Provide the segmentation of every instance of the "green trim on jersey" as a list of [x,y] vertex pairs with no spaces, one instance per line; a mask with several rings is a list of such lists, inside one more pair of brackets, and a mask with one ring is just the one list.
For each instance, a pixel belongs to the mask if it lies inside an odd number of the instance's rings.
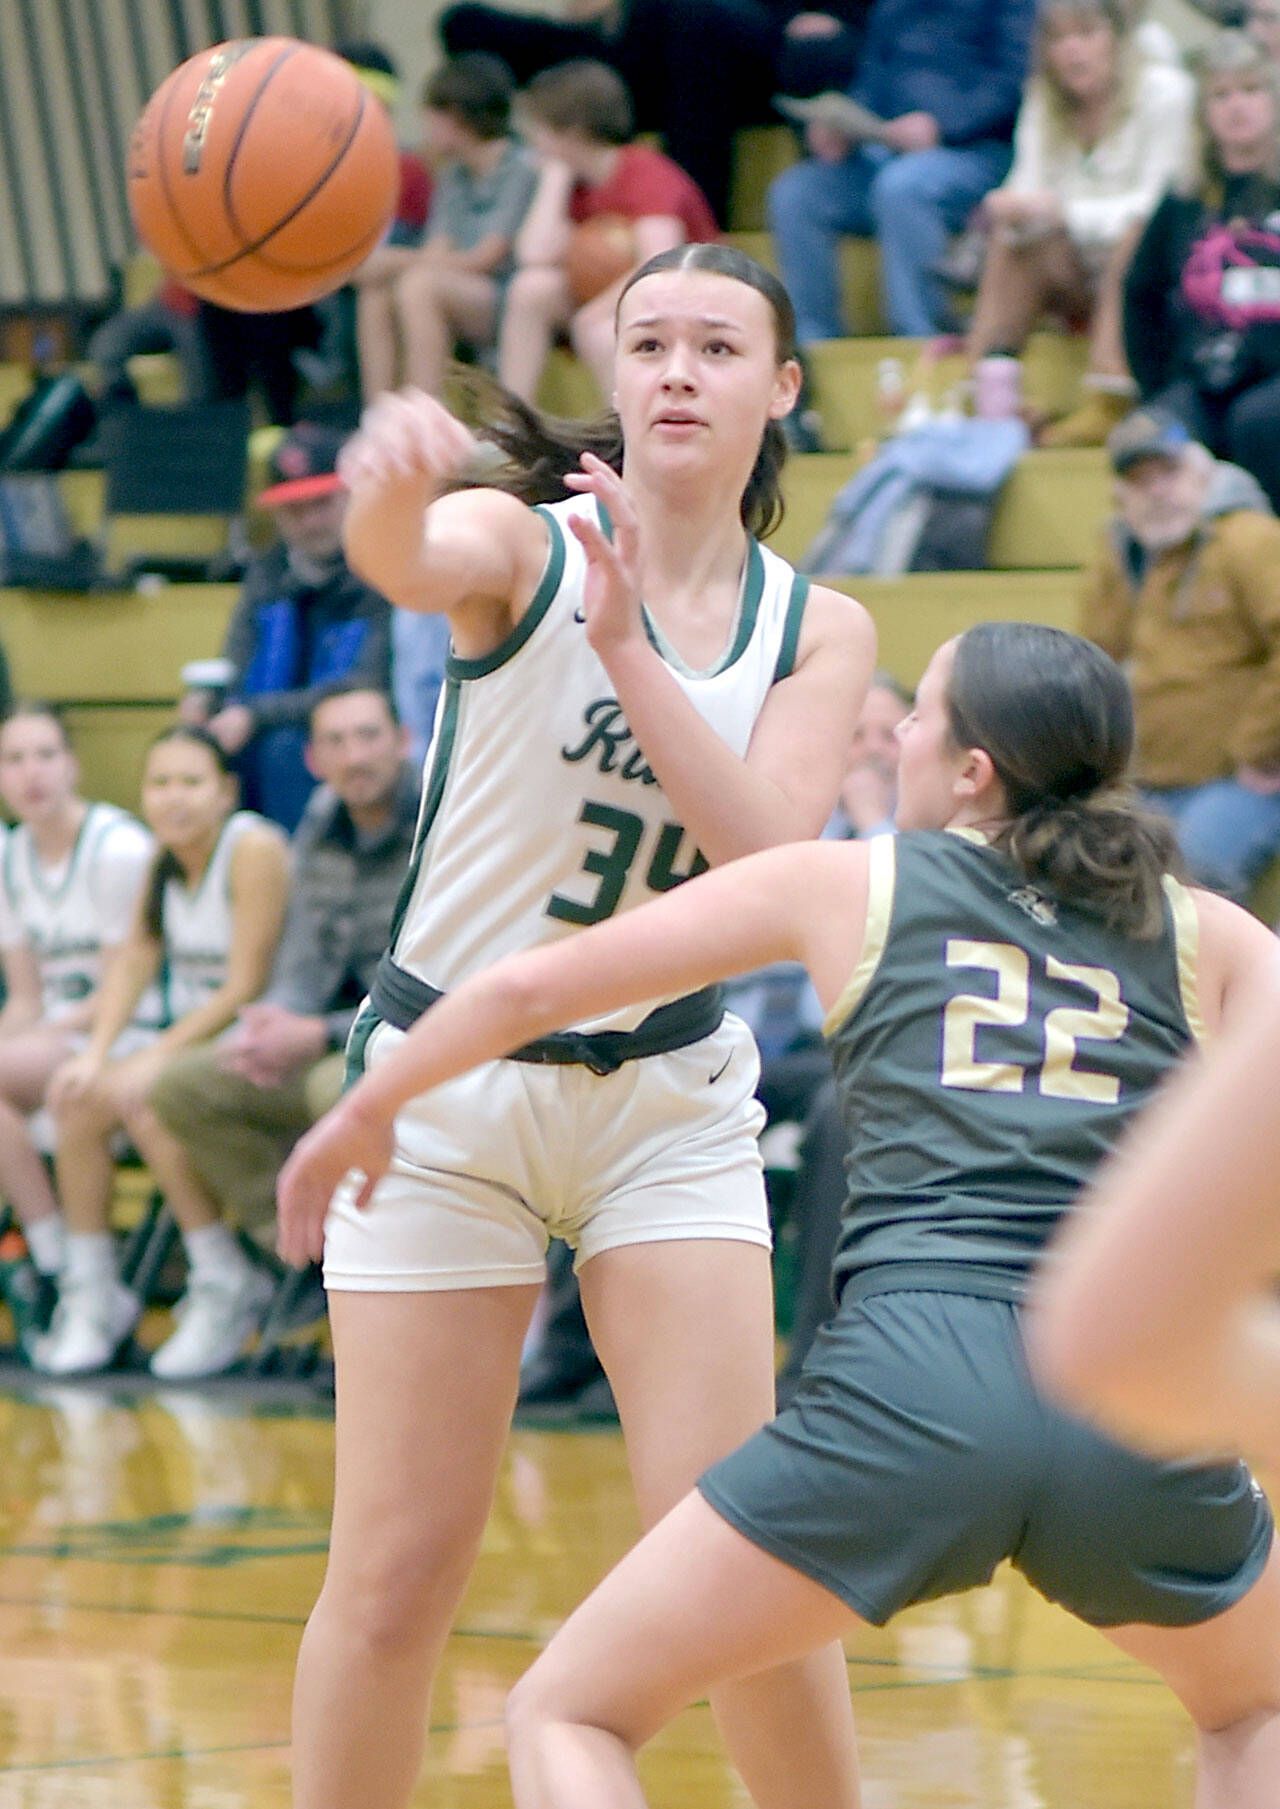
[[708,679],[723,673],[743,657],[755,630],[764,589],[765,571],[763,554],[757,541],[750,539],[741,593],[730,645],[712,665],[704,669],[696,669],[688,665],[642,604],[644,624],[649,641],[667,664],[684,676],[693,679]]
[[824,1036],[831,1037],[853,1013],[864,996],[880,964],[888,938],[896,880],[896,855],[895,838],[890,832],[873,837],[868,843],[868,888],[866,922],[862,951],[850,977],[822,1026]]
[[1197,1042],[1204,1043],[1209,1037],[1202,1012],[1199,988],[1199,922],[1193,898],[1187,888],[1171,875],[1165,874],[1163,884],[1173,921],[1177,953],[1178,977],[1182,1002],[1188,1025]]
[[429,783],[424,795],[407,872],[396,901],[387,946],[394,951],[420,873],[426,841],[442,802],[454,746],[460,712],[461,680],[451,673],[445,677],[444,700],[438,733],[434,739]]
[[[89,838],[90,826],[96,823],[99,806],[90,803],[77,830],[62,878],[56,885],[46,885],[34,838],[29,832],[31,857],[28,862],[28,869],[33,887],[42,899],[51,906],[59,904],[68,893],[77,874]],[[11,881],[8,888],[12,900],[16,900],[16,891]],[[12,838],[11,845],[17,845]]]
[[810,579],[806,576],[797,572],[793,578],[790,597],[788,602],[783,634],[773,678],[774,684],[790,676],[794,670],[795,658],[810,590]]
[[478,658],[463,658],[450,651],[446,663],[446,675],[449,679],[464,680],[483,677],[501,667],[525,645],[546,615],[562,581],[565,559],[563,535],[557,520],[540,506],[533,511],[546,522],[549,538],[547,561],[535,593],[522,617],[503,642],[489,654]]

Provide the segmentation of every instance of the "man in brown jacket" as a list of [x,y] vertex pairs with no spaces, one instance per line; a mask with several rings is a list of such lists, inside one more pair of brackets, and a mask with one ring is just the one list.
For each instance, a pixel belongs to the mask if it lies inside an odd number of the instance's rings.
[[1184,857],[1195,880],[1240,900],[1280,848],[1280,525],[1255,481],[1238,467],[1214,460],[1174,418],[1154,409],[1137,411],[1116,429],[1108,442],[1118,508],[1084,577],[1081,631],[1129,668],[1137,725],[1135,778],[1151,802],[1175,820]]

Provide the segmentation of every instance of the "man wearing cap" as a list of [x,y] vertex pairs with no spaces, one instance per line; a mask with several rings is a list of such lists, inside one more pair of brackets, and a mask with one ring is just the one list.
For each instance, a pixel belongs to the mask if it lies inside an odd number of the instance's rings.
[[838,254],[840,235],[874,236],[879,244],[882,305],[891,333],[926,337],[944,330],[945,299],[937,272],[951,232],[960,228],[973,208],[1008,172],[1015,121],[1028,68],[1036,0],[874,0],[857,79],[849,96],[858,106],[839,112],[828,95],[787,108],[807,121],[808,158],[782,173],[769,188],[768,211],[782,276],[795,307],[800,346],[843,335]]
[[225,701],[215,711],[209,694],[195,693],[184,700],[181,713],[186,721],[203,722],[237,763],[245,805],[294,830],[315,782],[304,760],[308,716],[319,696],[337,680],[353,680],[382,692],[390,689],[390,608],[386,600],[355,577],[346,564],[341,538],[348,498],[335,464],[345,436],[328,426],[302,422],[287,431],[269,462],[272,482],[255,500],[271,514],[279,536],[277,544],[250,566],[222,650],[231,667]]
[[1155,408],[1136,411],[1115,429],[1108,442],[1118,507],[1085,574],[1080,630],[1129,668],[1136,713],[1136,779],[1150,801],[1175,821],[1184,858],[1195,880],[1242,902],[1280,846],[1280,526],[1256,480],[1239,467],[1214,459],[1174,416]]

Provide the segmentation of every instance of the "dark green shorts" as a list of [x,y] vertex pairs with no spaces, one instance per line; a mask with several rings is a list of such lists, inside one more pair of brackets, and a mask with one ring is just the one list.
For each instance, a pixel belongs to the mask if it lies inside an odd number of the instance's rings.
[[910,1604],[984,1584],[1007,1557],[1039,1592],[1094,1625],[1189,1625],[1209,1619],[1239,1600],[1262,1572],[1274,1530],[1268,1503],[1244,1464],[1161,1464],[1130,1453],[1052,1407],[1035,1392],[1026,1367],[1015,1306],[1005,1301],[939,1292],[888,1292],[847,1303],[815,1341],[793,1404],[742,1447],[708,1471],[698,1486],[710,1505],[749,1540],[837,1594],[862,1618],[878,1626]]

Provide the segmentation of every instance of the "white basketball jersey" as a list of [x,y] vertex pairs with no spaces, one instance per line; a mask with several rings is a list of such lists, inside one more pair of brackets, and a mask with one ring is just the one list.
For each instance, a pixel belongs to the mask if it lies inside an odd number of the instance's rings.
[[[604,667],[587,641],[582,612],[586,555],[564,522],[596,506],[588,496],[541,509],[551,531],[548,561],[535,598],[507,641],[484,659],[450,658],[427,767],[415,854],[393,955],[400,966],[443,992],[505,954],[534,946],[652,899],[705,867],[705,861],[677,820],[628,728]],[[751,540],[737,620],[722,658],[706,673],[689,672],[651,622],[649,636],[698,712],[735,753],[743,757],[771,685],[792,670],[809,584],[778,556]],[[631,1028],[659,1001],[654,1000],[589,1025]]]
[[264,820],[252,811],[237,811],[227,819],[199,884],[191,890],[173,876],[165,884],[162,906],[164,956],[162,970],[165,1022],[171,1025],[202,1004],[225,982],[232,933],[230,870],[234,849],[245,832]]
[[90,804],[69,858],[52,870],[41,862],[29,827],[22,823],[9,831],[2,856],[4,933],[28,943],[35,951],[41,979],[43,1017],[55,1022],[96,990],[101,978],[103,949],[125,941],[154,855],[151,836],[134,818],[111,804]]

